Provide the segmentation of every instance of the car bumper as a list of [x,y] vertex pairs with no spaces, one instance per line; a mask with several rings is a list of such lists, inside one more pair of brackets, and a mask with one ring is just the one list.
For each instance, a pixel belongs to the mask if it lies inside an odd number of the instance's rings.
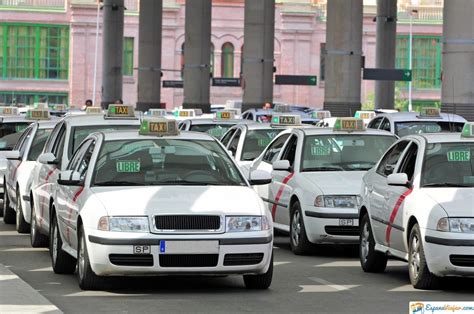
[[[204,238],[187,236],[184,238],[170,235],[164,236],[151,234],[144,236],[129,238],[124,237],[118,238],[113,238],[95,235],[88,235],[88,252],[92,270],[100,276],[145,275],[165,275],[169,274],[178,275],[194,274],[198,275],[227,274],[261,274],[267,271],[271,259],[273,244],[272,233],[267,233],[266,235],[250,238],[221,238],[217,236]],[[160,240],[171,241],[185,240],[190,241],[215,240],[219,241],[218,251],[211,254],[203,254],[197,253],[188,255],[184,252],[173,254],[160,253]],[[169,262],[170,254],[179,259],[187,257],[190,265],[180,266]],[[150,245],[150,254],[134,254],[134,245]],[[229,254],[235,254],[231,257],[241,257],[240,262],[229,264]],[[206,266],[194,264],[204,260]],[[242,265],[243,260],[247,260],[246,264]],[[251,260],[249,265],[249,256]]]
[[424,239],[424,250],[429,269],[434,274],[438,276],[474,276],[474,235],[470,234],[457,234],[427,230]]
[[[308,239],[310,242],[318,244],[357,244],[359,240],[358,216],[357,209],[318,208],[313,206],[308,206],[307,208],[303,208],[304,214],[304,219],[305,227]],[[346,225],[342,223],[348,221],[352,221],[352,225]]]

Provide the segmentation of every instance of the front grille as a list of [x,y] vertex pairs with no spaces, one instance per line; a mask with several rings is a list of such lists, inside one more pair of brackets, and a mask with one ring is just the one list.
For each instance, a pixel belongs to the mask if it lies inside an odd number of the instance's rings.
[[224,266],[229,266],[248,265],[253,265],[258,264],[262,261],[264,254],[262,253],[248,253],[246,254],[226,254],[224,258]]
[[161,230],[216,230],[220,229],[221,221],[220,216],[200,215],[163,215],[161,216],[155,216],[156,229]]
[[219,254],[163,254],[159,256],[159,263],[161,267],[213,267],[217,266]]
[[136,255],[138,254],[110,254],[109,257],[110,262],[115,265],[120,266],[153,266],[153,256],[150,254]]
[[359,227],[357,226],[326,226],[325,229],[326,233],[330,235],[345,236],[358,236],[359,234]]
[[450,261],[453,265],[463,267],[474,267],[474,255],[450,255]]

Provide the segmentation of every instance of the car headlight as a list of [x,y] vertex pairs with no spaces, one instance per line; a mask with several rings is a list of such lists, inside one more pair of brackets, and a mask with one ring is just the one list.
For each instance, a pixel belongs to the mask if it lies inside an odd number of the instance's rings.
[[147,217],[109,217],[105,216],[100,218],[98,225],[98,229],[104,231],[127,232],[149,232],[149,223]]
[[465,233],[474,233],[474,218],[449,218],[445,217],[440,219],[437,224],[437,230],[440,231],[446,232]]
[[315,207],[341,208],[357,208],[361,202],[361,197],[354,195],[334,195],[330,196],[320,195],[316,197],[314,204]]
[[226,218],[226,232],[237,232],[256,231],[269,230],[270,226],[268,220],[266,216],[231,216]]

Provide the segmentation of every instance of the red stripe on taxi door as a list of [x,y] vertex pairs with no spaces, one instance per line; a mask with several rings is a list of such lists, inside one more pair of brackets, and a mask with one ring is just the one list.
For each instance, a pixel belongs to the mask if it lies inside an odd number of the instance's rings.
[[392,211],[386,231],[386,240],[388,247],[390,244],[390,239],[392,227],[392,225],[395,219],[399,209],[401,205],[405,199],[413,190],[413,188],[410,188],[401,195],[398,199]]
[[289,175],[284,178],[282,182],[282,186],[279,189],[275,198],[275,202],[272,207],[271,213],[272,213],[273,220],[275,220],[275,217],[277,205],[276,203],[278,203],[281,197],[285,186],[294,175],[294,173],[290,173]]

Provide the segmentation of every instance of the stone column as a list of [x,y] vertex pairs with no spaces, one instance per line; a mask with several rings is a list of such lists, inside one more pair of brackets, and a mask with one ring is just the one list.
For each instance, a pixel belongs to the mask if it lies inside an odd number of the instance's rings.
[[103,25],[103,41],[102,74],[102,93],[101,104],[103,108],[107,108],[108,104],[113,103],[115,100],[122,99],[122,86],[123,82],[122,75],[123,49],[124,17],[124,0],[104,0],[103,11],[104,18]]
[[160,108],[161,88],[161,76],[162,24],[162,16],[163,0],[140,0],[139,31],[139,41],[138,52],[139,56],[138,63],[138,93],[137,110],[147,111],[150,108]]
[[210,112],[210,55],[211,33],[211,10],[212,4],[211,0],[186,0],[185,13],[185,41],[184,58],[185,62],[184,71],[184,99],[183,108],[200,108],[204,112]]
[[464,116],[468,121],[474,121],[474,20],[471,13],[474,12],[474,1],[470,0],[457,0],[455,1],[445,1],[443,15],[444,15],[443,32],[443,49],[442,102],[442,111],[454,113]]
[[242,85],[244,89],[242,111],[251,108],[261,108],[265,102],[273,103],[273,83],[274,49],[275,17],[275,0],[245,0],[245,7],[244,43],[243,58],[243,81]]
[[[396,47],[396,36],[397,14],[397,0],[377,0],[376,35],[376,68],[391,69],[395,69]],[[375,108],[380,109],[394,109],[395,85],[395,81],[375,81]]]
[[355,112],[361,108],[361,77],[362,55],[362,33],[363,11],[363,0],[329,0],[327,13],[326,48],[327,52],[326,61],[325,86],[325,93],[324,110],[330,110],[333,116],[353,116]]

